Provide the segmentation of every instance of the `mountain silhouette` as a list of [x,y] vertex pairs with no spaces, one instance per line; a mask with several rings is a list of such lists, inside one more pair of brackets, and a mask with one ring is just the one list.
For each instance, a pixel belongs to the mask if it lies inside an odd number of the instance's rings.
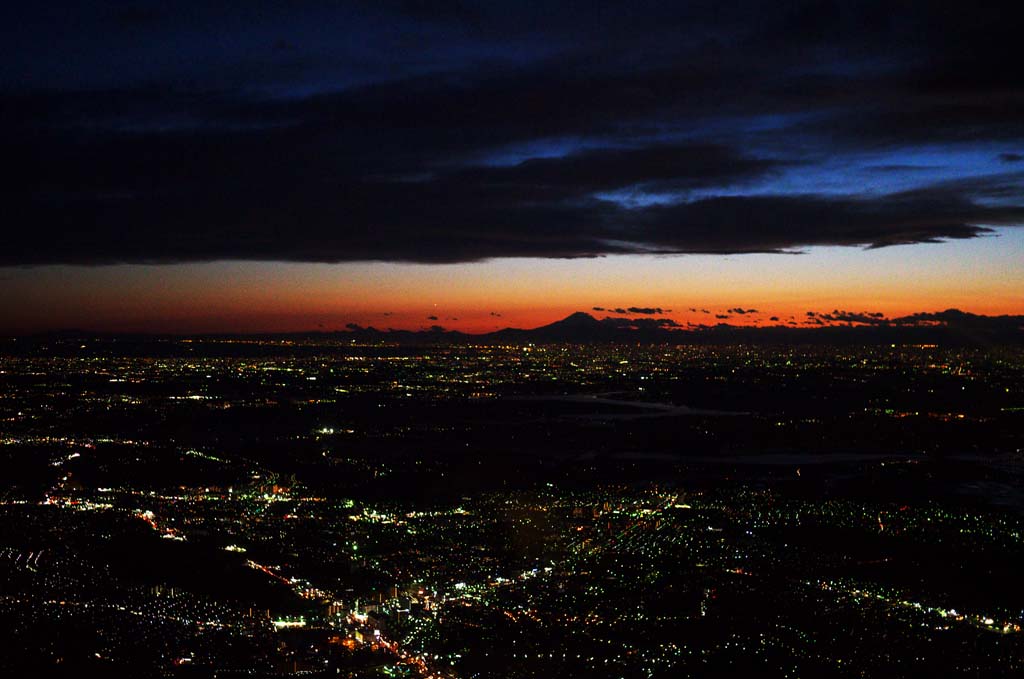
[[487,334],[481,337],[494,341],[502,341],[524,343],[550,343],[554,342],[589,343],[613,340],[614,330],[586,312],[575,312],[565,318],[546,325],[531,329],[518,329],[510,328]]
[[[975,346],[1024,346],[1024,315],[985,316],[949,309],[940,312],[924,312],[893,319],[880,319],[869,325],[841,324],[809,326],[739,326],[727,324],[678,326],[670,319],[607,317],[599,319],[581,310],[549,324],[530,329],[508,328],[484,334],[470,334],[437,326],[422,330],[381,329],[348,324],[345,330],[279,333],[249,333],[245,337],[284,338],[328,338],[347,342],[403,344],[407,345],[571,343],[580,344],[612,343],[653,344],[813,344],[819,345],[900,343]],[[92,338],[152,339],[180,337],[175,335],[99,333],[75,330],[50,332],[24,337],[20,345],[11,340],[0,343],[0,353],[21,351],[46,342],[73,343]],[[200,337],[227,338],[243,336],[237,333],[210,333]]]

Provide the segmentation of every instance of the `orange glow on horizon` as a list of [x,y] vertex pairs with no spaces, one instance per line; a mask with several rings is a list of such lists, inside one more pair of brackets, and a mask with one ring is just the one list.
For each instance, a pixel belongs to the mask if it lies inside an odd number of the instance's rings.
[[[774,324],[771,317],[802,322],[807,311],[879,312],[890,318],[953,308],[984,315],[1024,314],[1024,269],[1019,256],[1024,250],[1024,233],[1008,228],[998,237],[947,244],[905,246],[869,251],[846,248],[816,248],[803,255],[688,256],[626,256],[570,260],[515,259],[453,265],[424,265],[379,263],[317,264],[238,262],[141,266],[7,268],[0,272],[0,332],[17,333],[73,328],[101,331],[189,333],[230,332],[338,331],[349,324],[420,331],[434,325],[475,334],[507,327],[532,328],[556,321],[576,311],[605,315],[641,317],[637,314],[593,311],[593,307],[661,307],[678,324]],[[759,310],[757,314],[728,314],[734,307]]]

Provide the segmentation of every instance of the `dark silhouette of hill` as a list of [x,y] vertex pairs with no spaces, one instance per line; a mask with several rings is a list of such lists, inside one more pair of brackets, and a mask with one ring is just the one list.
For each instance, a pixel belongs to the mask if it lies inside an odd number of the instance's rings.
[[559,342],[582,343],[613,341],[617,338],[610,328],[594,317],[584,312],[576,312],[563,319],[546,325],[531,329],[521,329],[507,328],[482,336],[491,341],[515,343],[531,342],[536,343],[555,343]]
[[667,319],[615,317],[597,318],[585,312],[576,312],[558,321],[531,329],[508,328],[489,333],[474,335],[435,327],[427,331],[383,331],[351,325],[348,332],[337,334],[362,341],[388,341],[402,343],[575,343],[586,344],[591,343],[752,344],[836,344],[931,343],[947,345],[1019,345],[1024,343],[1024,316],[986,316],[950,309],[942,312],[919,313],[892,319],[876,319],[870,324],[853,323],[797,326],[781,325],[759,326],[739,326],[724,323],[700,326],[680,326]]
[[1024,346],[1024,315],[983,316],[954,309],[939,312],[923,312],[893,319],[875,318],[869,323],[839,323],[821,324],[806,322],[802,325],[739,326],[728,324],[681,326],[670,319],[634,318],[612,316],[599,319],[585,312],[576,312],[558,321],[531,329],[508,328],[484,334],[471,334],[435,326],[425,330],[386,330],[349,324],[345,330],[291,333],[178,335],[116,334],[68,330],[0,340],[0,353],[19,353],[53,344],[77,345],[79,341],[94,339],[119,340],[122,350],[128,350],[128,344],[196,337],[205,339],[260,338],[411,345],[566,343],[586,344],[613,343],[812,345],[933,344],[948,346]]

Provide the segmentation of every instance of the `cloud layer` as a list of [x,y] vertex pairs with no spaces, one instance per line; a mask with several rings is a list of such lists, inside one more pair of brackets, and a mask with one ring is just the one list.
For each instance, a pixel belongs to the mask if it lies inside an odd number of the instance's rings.
[[[1024,222],[1024,77],[1016,64],[1013,23],[975,8],[869,2],[832,8],[819,3],[653,4],[643,10],[601,2],[588,11],[497,3],[445,12],[402,1],[283,13],[275,3],[241,10],[212,3],[192,18],[158,8],[123,13],[78,6],[30,11],[18,21],[0,90],[0,145],[13,176],[2,188],[7,225],[0,264],[158,262],[236,259],[331,262],[366,260],[460,262],[499,257],[588,257],[620,253],[711,253],[792,252],[818,245],[873,247],[972,238]],[[50,48],[56,38],[75,50],[76,60],[57,60]],[[231,37],[213,51],[211,35]]]

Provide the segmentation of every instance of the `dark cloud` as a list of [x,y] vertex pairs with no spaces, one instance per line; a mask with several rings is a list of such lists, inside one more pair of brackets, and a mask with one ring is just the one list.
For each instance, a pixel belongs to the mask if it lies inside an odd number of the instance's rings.
[[133,6],[127,5],[116,9],[110,10],[107,15],[113,23],[123,28],[137,30],[138,28],[153,24],[161,20],[164,16],[158,9],[151,7],[145,7],[138,5]]
[[991,231],[986,225],[1010,225],[1024,221],[1024,205],[993,205],[980,202],[982,194],[998,194],[1021,189],[1020,177],[1002,175],[985,185],[959,188],[947,184],[880,197],[853,198],[824,196],[721,197],[668,206],[651,207],[635,217],[649,247],[665,252],[731,253],[736,252],[783,252],[815,244],[855,245],[873,248],[910,243],[938,242],[945,239],[971,238]]
[[780,320],[779,317],[775,316],[771,316],[769,320],[775,322],[776,322]]
[[664,328],[674,328],[681,327],[677,322],[672,319],[666,318],[657,319],[647,318],[642,319],[634,319],[634,326],[638,328],[645,328],[649,327],[653,328],[657,327]]
[[826,313],[817,312],[819,313],[808,312],[808,316],[813,316],[824,322],[841,323],[851,323],[871,325],[883,325],[889,323],[881,312],[855,312],[840,310],[833,310],[832,312]]
[[681,327],[678,323],[671,319],[665,318],[656,319],[652,318],[607,317],[599,321],[606,326],[622,329],[648,330],[662,328],[674,328]]
[[888,318],[881,312],[834,310],[830,312],[818,312],[810,311],[805,314],[814,324],[842,323],[875,326],[896,326],[937,325],[955,327],[968,327],[978,324],[990,328],[1005,322],[1010,328],[1020,323],[1019,317],[1005,316],[990,317],[972,314],[953,309],[940,312],[923,312],[896,318]]
[[757,309],[746,309],[739,307],[735,308],[726,310],[730,313],[734,313],[740,315],[753,314],[759,313]]
[[659,315],[664,313],[663,309],[659,307],[634,307],[636,306],[625,309],[628,313],[649,315]]
[[604,309],[606,308],[602,307],[595,306],[591,308],[593,309],[591,310],[601,312],[606,310]]
[[731,318],[731,315],[727,314],[716,314],[715,317],[717,319],[727,319]]
[[439,318],[435,315],[431,315],[427,317],[427,320],[437,321],[438,319]]
[[506,187],[511,192],[526,191],[528,195],[541,195],[546,198],[581,196],[614,189],[645,186],[662,190],[717,186],[760,175],[782,164],[774,159],[756,159],[745,157],[733,149],[716,144],[670,144],[631,149],[599,149],[585,150],[559,158],[530,159],[509,167],[486,168],[474,167],[446,178],[459,185],[470,183],[493,187]]
[[988,316],[975,314],[955,309],[948,309],[940,312],[920,312],[906,316],[891,319],[890,323],[897,326],[939,326],[965,330],[989,330],[996,329],[1007,331],[1020,332],[1024,331],[1024,316],[1005,315],[997,316]]
[[[976,237],[989,231],[988,225],[1012,225],[1024,220],[1024,206],[980,201],[982,197],[1012,195],[1022,188],[1018,176],[994,177],[988,184],[965,187],[942,186],[880,197],[788,196],[732,196],[631,209],[600,199],[545,200],[546,188],[513,188],[490,185],[448,185],[446,181],[390,182],[341,181],[331,193],[312,177],[256,177],[238,161],[205,163],[192,173],[174,157],[159,159],[160,153],[132,175],[84,194],[41,191],[49,182],[62,182],[60,169],[36,177],[8,201],[9,217],[22,227],[11,232],[0,257],[7,264],[59,262],[176,261],[195,259],[267,259],[312,261],[401,260],[428,262],[472,261],[503,256],[583,257],[628,252],[703,253],[786,252],[813,245],[884,246]],[[112,167],[88,182],[104,183],[104,176],[121,173]],[[234,192],[246,193],[246,203],[237,204]],[[182,176],[160,178],[178,166]],[[66,183],[85,183],[84,177]]]
[[889,164],[885,165],[869,166],[865,168],[868,171],[882,173],[894,173],[921,172],[941,169],[941,166],[931,166],[900,164]]
[[[345,3],[290,10],[279,3],[256,3],[244,11],[228,3],[208,3],[194,15],[133,5],[116,12],[86,3],[49,3],[7,20],[9,58],[0,71],[0,147],[12,177],[1,189],[6,226],[0,264],[163,262],[226,259],[333,262],[367,260],[458,262],[500,257],[589,257],[620,253],[722,253],[791,252],[818,245],[877,247],[978,237],[993,227],[1024,223],[1022,175],[996,172],[1022,160],[1019,153],[1001,153],[988,174],[902,156],[910,144],[939,149],[1013,147],[1024,137],[1024,77],[1016,64],[1017,28],[998,13],[947,3],[749,3],[652,3],[641,11],[608,3],[583,11],[568,4],[488,3],[486,7],[438,8],[419,2]],[[824,191],[818,180],[866,155],[885,157],[866,166],[917,187],[912,190]],[[923,183],[924,170],[951,178],[971,174],[971,180]]]

